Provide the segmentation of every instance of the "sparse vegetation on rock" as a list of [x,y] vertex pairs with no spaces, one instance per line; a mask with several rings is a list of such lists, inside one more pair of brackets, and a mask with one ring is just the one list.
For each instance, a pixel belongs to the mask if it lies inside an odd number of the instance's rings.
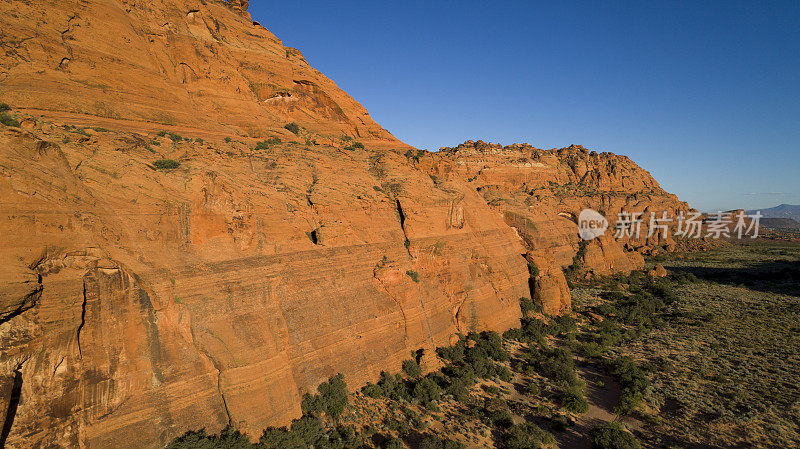
[[181,166],[180,162],[170,159],[159,159],[154,162],[153,165],[156,168],[160,170],[170,170],[179,168]]
[[296,123],[292,122],[285,125],[284,128],[288,130],[294,134],[299,135],[301,127]]

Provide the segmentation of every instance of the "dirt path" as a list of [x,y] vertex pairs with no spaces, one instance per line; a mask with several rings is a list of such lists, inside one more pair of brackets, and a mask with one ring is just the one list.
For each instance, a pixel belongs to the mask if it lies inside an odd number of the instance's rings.
[[619,418],[613,411],[622,393],[621,385],[613,378],[607,374],[603,368],[593,361],[582,360],[576,365],[580,375],[585,381],[587,388],[587,398],[589,405],[587,412],[578,416],[575,425],[562,432],[555,433],[560,449],[587,449],[591,447],[589,435],[591,430],[598,425],[619,419],[632,429],[641,428],[642,423],[634,418],[626,417]]

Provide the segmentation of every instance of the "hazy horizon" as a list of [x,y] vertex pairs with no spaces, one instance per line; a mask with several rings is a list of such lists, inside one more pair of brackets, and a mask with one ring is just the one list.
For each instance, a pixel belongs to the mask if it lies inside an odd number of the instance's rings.
[[800,204],[800,69],[800,2],[749,3],[745,2],[669,3],[669,7],[628,2],[608,9],[587,1],[556,4],[534,2],[386,3],[349,1],[333,3],[312,1],[305,4],[302,21],[285,20],[262,3],[251,3],[250,14],[285,43],[302,51],[307,60],[367,108],[374,119],[406,143],[430,150],[478,139],[503,144],[526,142],[541,148],[561,148],[574,143],[595,150],[627,155],[654,176],[664,188],[699,210],[762,209],[783,204]]

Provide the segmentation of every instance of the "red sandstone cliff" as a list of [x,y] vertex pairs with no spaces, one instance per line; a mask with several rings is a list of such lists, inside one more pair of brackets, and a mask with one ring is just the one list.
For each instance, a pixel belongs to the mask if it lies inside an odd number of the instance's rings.
[[[411,160],[402,153],[408,148],[371,120],[363,108],[246,14],[246,2],[167,0],[160,2],[90,0],[79,2],[0,2],[0,101],[11,103],[21,128],[0,125],[0,255],[0,407],[9,426],[7,447],[117,447],[121,444],[156,448],[190,428],[217,431],[229,423],[256,436],[265,425],[285,423],[299,414],[299,397],[336,372],[343,372],[353,387],[375,377],[380,370],[396,370],[412,350],[446,345],[459,331],[508,328],[519,323],[518,297],[530,295],[526,258],[540,268],[532,293],[552,314],[569,309],[569,294],[561,267],[571,264],[579,242],[572,217],[584,206],[606,211],[684,206],[627,158],[572,148],[545,152],[528,146],[499,147],[478,142]],[[641,267],[641,257],[624,251],[622,244],[606,238],[587,247],[586,266],[598,275]],[[157,170],[152,163],[164,157],[182,162],[176,170]],[[622,242],[630,248],[669,246],[670,242]],[[257,139],[279,137],[285,143],[254,149]],[[303,127],[296,135],[283,127],[290,121]],[[354,138],[367,148],[344,148]],[[162,129],[191,139],[157,134]]]
[[[527,250],[526,259],[538,268],[539,273],[534,282],[533,297],[543,303],[546,313],[558,313],[570,310],[570,294],[562,269],[576,262],[581,264],[586,275],[604,275],[644,268],[644,261],[640,253],[648,254],[659,249],[673,250],[677,244],[670,234],[665,240],[660,233],[648,238],[647,217],[653,212],[667,212],[668,216],[675,217],[679,211],[689,212],[689,206],[662,189],[650,174],[624,156],[590,151],[580,146],[549,150],[538,149],[526,144],[503,145],[469,141],[454,148],[445,148],[420,160],[418,165],[439,179],[463,179],[480,193],[492,208],[503,214],[507,224],[515,228],[523,239]],[[606,234],[588,243],[580,260],[574,260],[580,246],[576,222],[581,211],[588,208],[599,211],[608,219],[610,227]],[[614,229],[619,213],[645,213],[639,239],[613,239]]]
[[303,137],[326,143],[335,143],[345,136],[357,138],[365,143],[401,145],[394,137],[373,121],[366,110],[321,73],[311,67],[298,50],[289,48],[242,10],[242,2],[188,0],[50,1],[0,3],[1,42],[0,67],[3,101],[21,107],[32,114],[79,123],[99,120],[109,127],[129,129],[155,129],[166,126],[190,127],[221,135],[282,136],[286,140],[295,136],[283,128],[286,123],[295,122],[304,127]]

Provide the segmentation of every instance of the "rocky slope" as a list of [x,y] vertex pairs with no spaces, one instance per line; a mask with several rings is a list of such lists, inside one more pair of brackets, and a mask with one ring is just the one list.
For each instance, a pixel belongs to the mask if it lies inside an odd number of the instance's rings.
[[[666,212],[671,217],[690,210],[689,206],[662,189],[649,173],[643,170],[625,156],[590,151],[580,146],[549,150],[538,149],[526,144],[503,145],[469,141],[454,148],[443,148],[438,152],[420,160],[419,164],[438,179],[464,179],[482,195],[487,203],[503,215],[507,224],[518,231],[526,246],[526,259],[538,269],[532,290],[533,297],[541,302],[548,313],[560,313],[570,309],[570,294],[562,269],[571,266],[584,275],[604,275],[644,268],[642,253],[649,254],[663,250],[674,250],[677,244],[671,235],[656,233],[648,238],[648,218],[651,212],[659,214]],[[600,212],[608,219],[610,228],[604,235],[584,244],[576,231],[577,216],[587,207]],[[613,238],[619,212],[644,213],[639,238]]]
[[281,135],[284,140],[295,137],[282,127],[287,123],[296,122],[305,128],[303,137],[327,143],[336,143],[342,136],[353,137],[373,145],[403,145],[373,121],[366,110],[321,73],[311,67],[298,50],[286,47],[273,34],[251,19],[246,10],[246,2],[226,2],[219,0],[163,0],[152,2],[137,0],[65,2],[50,0],[38,2],[0,2],[0,42],[0,82],[3,86],[3,101],[18,106],[35,115],[58,118],[68,123],[84,123],[87,119],[113,129],[152,129],[170,127],[203,129],[205,134],[262,136]]
[[[166,0],[158,2],[89,0],[80,2],[0,2],[0,101],[9,102],[21,126],[0,126],[0,255],[0,413],[5,417],[0,446],[109,448],[129,444],[154,449],[189,429],[217,431],[229,423],[256,436],[265,425],[284,424],[299,414],[299,397],[331,375],[342,371],[352,387],[374,379],[381,370],[395,370],[413,351],[446,345],[460,332],[485,329],[504,330],[516,325],[520,315],[518,297],[534,295],[551,314],[569,310],[569,291],[561,268],[573,263],[580,248],[573,217],[585,206],[607,212],[686,208],[627,158],[575,148],[545,151],[522,145],[506,147],[473,142],[435,154],[412,151],[371,120],[362,107],[247,15],[245,2]],[[602,274],[642,267],[641,257],[624,249],[652,250],[674,244],[656,239],[620,242],[605,237],[588,245],[578,258],[586,271]],[[154,162],[165,158],[181,162],[178,168],[160,170]],[[283,127],[291,121],[301,126],[293,132]],[[529,265],[539,269],[529,285]]]
[[[253,152],[251,144],[217,142],[199,143],[100,131],[86,136],[46,124],[29,132],[6,127],[0,134],[2,150],[3,258],[7,261],[3,281],[2,363],[8,404],[15,369],[21,373],[22,396],[11,431],[9,447],[27,447],[31,444],[104,447],[132,439],[154,448],[189,428],[219,429],[230,422],[255,435],[267,424],[285,423],[299,413],[299,395],[341,370],[353,386],[376,377],[381,370],[393,368],[420,347],[429,354],[460,332],[490,328],[504,331],[519,322],[518,298],[528,294],[522,243],[475,191],[459,181],[435,185],[428,176],[407,166],[403,156],[390,152],[282,145]],[[168,171],[153,170],[151,161],[162,156],[181,160],[181,168]]]

